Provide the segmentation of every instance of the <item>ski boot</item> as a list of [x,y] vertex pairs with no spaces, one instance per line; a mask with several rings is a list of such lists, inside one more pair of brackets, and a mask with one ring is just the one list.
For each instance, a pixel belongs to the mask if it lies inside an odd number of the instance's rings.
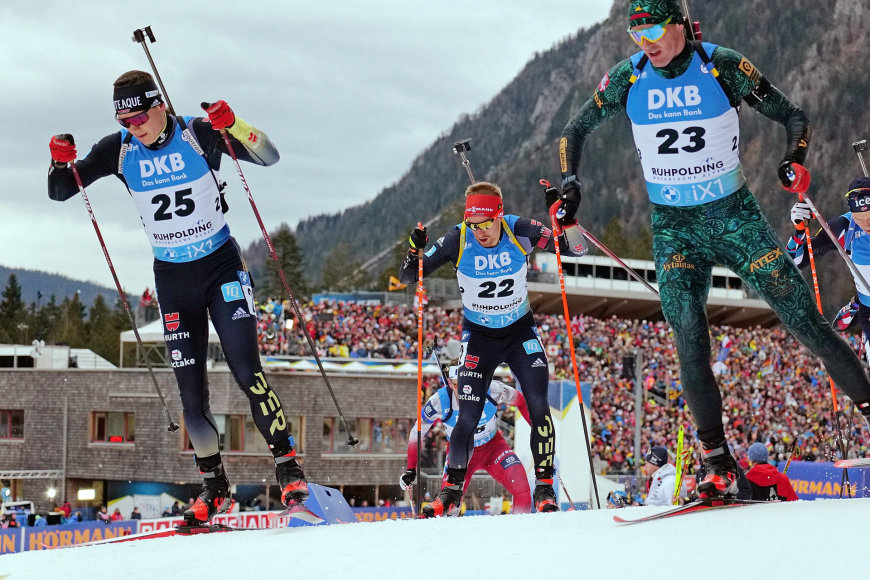
[[719,444],[712,447],[703,444],[706,475],[698,485],[698,492],[700,500],[719,500],[736,498],[738,490],[738,467],[728,448],[727,444],[723,441]]
[[233,501],[230,497],[229,488],[229,483],[222,464],[220,454],[201,459],[195,458],[200,473],[203,477],[203,487],[201,493],[192,506],[183,512],[184,526],[202,526],[207,524],[214,515],[228,511],[232,507]]
[[536,469],[535,489],[533,493],[533,503],[537,512],[554,512],[559,510],[556,500],[556,495],[553,486],[553,479],[554,469],[551,467],[540,467]]
[[465,468],[451,468],[447,467],[447,477],[434,501],[422,508],[421,517],[426,518],[440,517],[444,516],[453,517],[459,517],[466,470]]
[[309,495],[309,491],[306,478],[303,470],[296,460],[294,450],[290,456],[280,458],[276,458],[276,475],[281,491],[281,500],[283,505],[289,509],[302,505],[307,499]]

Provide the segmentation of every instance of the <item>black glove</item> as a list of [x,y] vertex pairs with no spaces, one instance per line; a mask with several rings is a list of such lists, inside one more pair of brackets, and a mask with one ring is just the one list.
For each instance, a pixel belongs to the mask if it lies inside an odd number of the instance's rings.
[[561,194],[559,190],[551,185],[548,185],[544,191],[546,204],[548,209],[552,207],[553,204],[559,201]]
[[412,249],[417,250],[425,249],[426,244],[428,240],[427,230],[426,227],[419,223],[412,232],[409,238],[409,243]]
[[793,162],[785,158],[780,164],[777,171],[777,174],[783,186],[787,188],[791,187],[792,183],[792,179],[795,173],[791,165]]
[[412,486],[416,480],[416,476],[417,472],[415,468],[411,468],[406,471],[400,478],[400,487],[404,490],[406,490]]
[[557,214],[559,223],[563,226],[572,224],[576,221],[575,216],[578,209],[582,197],[581,190],[581,185],[576,176],[572,175],[563,180],[562,187],[562,192],[559,198],[561,202],[560,210]]

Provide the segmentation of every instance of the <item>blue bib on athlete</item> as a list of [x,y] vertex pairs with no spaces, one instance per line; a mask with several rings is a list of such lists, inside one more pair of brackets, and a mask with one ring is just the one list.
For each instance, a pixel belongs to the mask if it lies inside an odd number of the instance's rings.
[[[628,92],[626,111],[631,123],[636,147],[643,169],[650,200],[656,204],[672,206],[695,206],[726,197],[741,188],[746,182],[739,159],[739,122],[736,108],[731,106],[725,93],[713,73],[713,63],[705,64],[697,51],[693,50],[692,62],[681,76],[671,79],[660,76],[648,61],[641,70],[637,67],[644,53],[640,52],[631,57],[636,80]],[[712,54],[717,45],[702,43],[706,53]]]
[[[138,210],[156,258],[167,262],[186,262],[205,257],[220,247],[230,236],[229,228],[225,221],[220,201],[220,193],[216,185],[217,171],[213,177],[206,161],[193,147],[199,144],[185,142],[194,139],[192,132],[183,130],[176,125],[173,138],[159,150],[150,150],[134,138],[126,146],[121,163],[121,170]],[[121,129],[122,144],[128,134],[127,130]],[[189,124],[194,117],[184,117]]]
[[461,224],[460,246],[457,267],[457,275],[466,319],[474,323],[492,328],[505,327],[515,322],[530,310],[527,286],[527,252],[513,234],[512,230],[519,217],[514,215],[505,215],[502,221],[503,234],[498,244],[491,248],[483,248],[471,232],[466,233],[466,226]]

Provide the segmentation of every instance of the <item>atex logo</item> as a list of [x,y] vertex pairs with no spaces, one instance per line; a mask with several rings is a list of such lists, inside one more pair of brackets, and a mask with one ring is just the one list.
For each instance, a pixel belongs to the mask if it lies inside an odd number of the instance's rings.
[[754,271],[772,263],[779,257],[783,255],[782,251],[778,247],[777,249],[772,250],[756,260],[751,263],[750,268],[750,272],[754,272]]
[[466,354],[464,366],[469,369],[475,369],[479,362],[479,356],[467,355]]
[[141,177],[149,177],[155,174],[160,175],[167,174],[183,170],[185,166],[181,153],[170,153],[172,154],[155,157],[153,160],[144,159],[139,161]]
[[170,313],[164,314],[165,328],[166,326],[167,331],[172,332],[176,331],[180,325],[180,318],[179,313]]
[[648,108],[651,110],[659,109],[663,107],[671,108],[676,107],[695,106],[701,103],[699,88],[693,85],[679,87],[669,87],[664,90],[656,89],[652,89],[648,91]]

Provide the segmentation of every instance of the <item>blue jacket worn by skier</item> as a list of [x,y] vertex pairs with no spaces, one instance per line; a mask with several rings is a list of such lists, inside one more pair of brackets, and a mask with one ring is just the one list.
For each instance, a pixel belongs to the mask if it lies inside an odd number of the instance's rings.
[[[822,231],[810,236],[814,256],[822,256],[836,249],[834,243],[839,244],[850,257],[856,268],[866,281],[870,282],[870,178],[859,177],[852,180],[848,187],[846,198],[850,211],[830,220],[826,223],[838,240],[833,241]],[[845,331],[856,321],[860,322],[863,335],[863,348],[866,358],[870,361],[868,337],[870,337],[870,288],[866,287],[860,277],[853,275],[856,289],[856,297],[838,313],[834,323],[836,330]],[[787,252],[801,269],[809,264],[806,247],[808,233],[806,223],[812,216],[809,205],[803,202],[798,202],[792,207],[791,216],[796,229],[787,243]]]
[[283,503],[291,508],[307,499],[308,489],[304,474],[295,457],[294,445],[280,401],[267,382],[259,358],[252,281],[224,217],[226,209],[218,174],[222,154],[229,153],[218,130],[226,130],[239,159],[265,166],[275,163],[280,156],[266,135],[237,117],[223,100],[207,107],[209,118],[170,116],[152,76],[144,71],[128,71],[114,82],[115,117],[123,129],[100,140],[82,161],[75,161],[76,151],[71,134],[56,135],[50,142],[52,161],[48,177],[49,198],[63,202],[78,193],[72,162],[85,187],[105,176],[114,175],[124,183],[138,211],[154,255],[154,273],[167,350],[180,391],[186,429],[204,485],[200,496],[184,516],[191,525],[206,522],[216,513],[230,509],[229,484],[219,452],[219,428],[210,409],[206,369],[206,352],[209,316],[214,325],[233,376],[250,401],[254,421],[273,454]]
[[[555,251],[551,230],[539,222],[513,215],[505,215],[501,191],[495,184],[480,182],[467,187],[464,221],[439,238],[423,257],[424,277],[448,262],[456,268],[464,312],[461,353],[459,360],[457,395],[460,412],[452,437],[447,462],[447,477],[439,495],[424,511],[425,516],[438,516],[453,512],[461,501],[462,487],[473,448],[474,434],[485,405],[487,389],[498,365],[506,361],[522,388],[531,418],[531,447],[536,480],[533,503],[538,511],[557,511],[553,482],[554,431],[547,398],[549,375],[547,359],[529,304],[527,286],[527,257],[536,248]],[[404,260],[400,272],[401,282],[409,284],[416,280],[418,255],[425,247],[427,239],[425,228],[417,227],[410,236],[411,250]],[[568,203],[563,221],[572,224],[577,205]]]

